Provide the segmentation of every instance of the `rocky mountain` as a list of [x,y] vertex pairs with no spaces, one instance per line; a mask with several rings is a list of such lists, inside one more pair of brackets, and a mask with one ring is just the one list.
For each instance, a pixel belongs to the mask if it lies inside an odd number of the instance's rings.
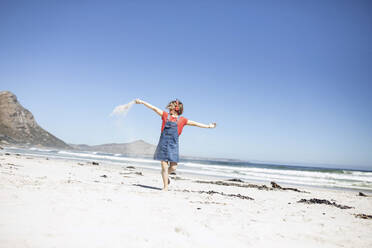
[[33,146],[50,147],[66,149],[71,149],[71,147],[42,128],[36,122],[32,113],[23,107],[18,101],[16,96],[12,93],[8,91],[0,91],[0,144],[12,144],[26,146]]
[[70,144],[70,147],[71,146],[75,149],[86,151],[90,151],[110,153],[127,155],[134,156],[153,156],[154,152],[155,152],[156,146],[148,143],[142,140],[138,140],[133,142],[127,143],[116,143],[97,145],[92,146],[84,145],[76,145]]

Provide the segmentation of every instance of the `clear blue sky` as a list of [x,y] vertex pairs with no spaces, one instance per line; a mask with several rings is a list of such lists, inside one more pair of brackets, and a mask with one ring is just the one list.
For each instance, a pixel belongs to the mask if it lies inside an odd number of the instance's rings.
[[366,1],[173,1],[0,1],[0,90],[9,90],[17,95],[21,103],[32,112],[40,125],[68,143],[98,144],[112,142],[127,142],[140,139],[156,144],[160,134],[160,118],[142,106],[135,106],[124,120],[119,121],[108,117],[115,106],[139,97],[159,107],[165,107],[168,101],[177,97],[185,103],[184,117],[204,123],[217,122],[219,126],[213,130],[186,127],[180,139],[181,154],[254,160],[336,164],[340,165],[372,167],[372,1]]

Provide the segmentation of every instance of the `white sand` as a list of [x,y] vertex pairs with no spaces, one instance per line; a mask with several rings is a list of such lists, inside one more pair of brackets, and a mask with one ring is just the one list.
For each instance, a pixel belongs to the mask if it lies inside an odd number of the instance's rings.
[[[249,188],[196,183],[199,177],[179,174],[177,175],[190,180],[172,180],[169,193],[160,191],[161,184],[160,167],[158,172],[138,168],[134,170],[126,169],[127,164],[121,166],[105,164],[95,165],[73,161],[52,159],[37,157],[9,155],[0,152],[0,247],[138,247],[255,247],[372,247],[372,220],[356,218],[353,214],[372,214],[372,197],[359,197],[356,192],[335,191],[310,188],[304,189],[310,194],[277,190],[267,191]],[[333,206],[296,203],[303,198],[316,198],[334,200],[339,204],[352,206],[354,209],[340,209]],[[255,199],[247,200],[234,197],[193,192],[182,192],[186,189],[194,191],[207,191],[211,190],[228,194],[241,194]],[[142,172],[143,176],[133,174],[133,172]],[[108,178],[100,177],[105,174]]]

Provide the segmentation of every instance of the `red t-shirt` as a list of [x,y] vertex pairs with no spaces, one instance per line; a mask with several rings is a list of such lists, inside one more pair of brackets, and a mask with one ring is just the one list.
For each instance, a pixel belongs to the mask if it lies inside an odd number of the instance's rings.
[[[183,128],[187,123],[188,119],[183,117],[179,117],[178,120],[177,124],[178,128],[178,135],[181,135]],[[165,125],[166,122],[168,117],[168,113],[165,111],[163,111],[162,118],[162,126],[161,131],[163,132]],[[170,116],[170,118],[169,120],[173,122],[177,121],[177,118]]]

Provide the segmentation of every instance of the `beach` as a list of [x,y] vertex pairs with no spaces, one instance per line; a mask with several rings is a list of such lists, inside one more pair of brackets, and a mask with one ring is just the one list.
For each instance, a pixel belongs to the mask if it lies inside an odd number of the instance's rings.
[[163,192],[159,166],[159,171],[124,164],[120,166],[100,161],[80,161],[32,155],[0,152],[0,247],[215,247],[372,247],[372,219],[367,219],[372,213],[372,197],[359,195],[357,191],[336,190],[299,186],[288,186],[224,180],[179,172],[172,176],[168,192]]

